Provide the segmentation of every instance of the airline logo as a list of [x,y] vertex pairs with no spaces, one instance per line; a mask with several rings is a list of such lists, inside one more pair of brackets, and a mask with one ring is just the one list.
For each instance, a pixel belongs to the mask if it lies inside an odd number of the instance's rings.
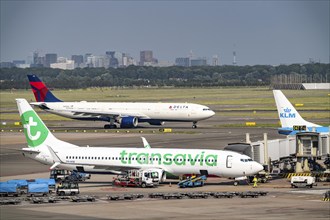
[[48,92],[48,90],[42,82],[30,82],[30,86],[31,86],[36,99],[38,102],[42,102],[45,101],[45,98]]
[[29,146],[32,147],[36,147],[42,144],[46,139],[48,135],[48,129],[45,127],[41,121],[33,111],[27,111],[21,115],[21,120],[23,124],[24,129],[24,133],[26,137]]
[[120,160],[122,164],[132,164],[132,158],[140,164],[143,165],[170,165],[174,164],[180,166],[192,165],[191,166],[197,165],[204,166],[204,165],[209,166],[217,166],[218,160],[218,155],[214,154],[205,154],[205,151],[199,152],[201,153],[195,155],[187,154],[176,154],[168,153],[164,154],[158,153],[145,153],[127,152],[126,150],[122,150],[120,154],[121,157]]
[[280,118],[296,118],[296,114],[295,113],[291,113],[292,110],[287,107],[287,108],[282,111],[285,111],[280,113]]
[[171,110],[182,109],[188,109],[188,106],[186,105],[172,105],[174,106],[169,106],[170,111]]

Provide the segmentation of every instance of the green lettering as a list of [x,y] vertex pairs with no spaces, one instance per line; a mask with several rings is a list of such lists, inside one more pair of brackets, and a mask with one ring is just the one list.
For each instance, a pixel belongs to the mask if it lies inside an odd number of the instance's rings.
[[196,155],[195,158],[192,158],[191,154],[188,154],[188,158],[190,159],[190,163],[193,167],[197,161],[197,159],[199,156],[199,154]]
[[[217,161],[218,155],[207,155],[205,161],[206,159],[206,165],[209,166],[217,166]],[[209,159],[213,159],[213,162],[208,162]]]
[[171,160],[172,154],[164,154],[164,159],[163,164],[166,165],[171,165],[172,163],[172,158]]
[[132,156],[138,154],[136,153],[129,153],[129,164],[131,164],[131,162]]
[[137,160],[139,164],[148,164],[148,158],[149,154],[147,153],[141,153],[137,155]]
[[[186,165],[186,161],[185,163],[186,158],[186,154],[178,154],[174,156],[174,163],[179,166],[182,165]],[[180,161],[181,160],[183,161]]]
[[121,158],[121,163],[124,164],[126,164],[126,161],[124,159],[125,155],[127,154],[125,150],[124,150],[120,153],[121,157],[120,160]]
[[202,151],[200,160],[200,164],[202,167],[203,163],[204,153],[206,152]]

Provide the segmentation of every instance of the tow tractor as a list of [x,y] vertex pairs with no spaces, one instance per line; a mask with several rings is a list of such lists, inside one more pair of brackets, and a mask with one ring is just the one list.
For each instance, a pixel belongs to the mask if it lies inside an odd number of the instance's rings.
[[56,194],[60,196],[71,195],[76,195],[80,193],[79,188],[78,182],[74,181],[62,181],[57,187]]
[[158,169],[142,169],[138,170],[131,170],[127,172],[127,175],[115,178],[113,182],[113,185],[117,186],[128,187],[143,187],[141,188],[149,187],[154,187],[159,185],[160,181],[159,174],[160,170]]

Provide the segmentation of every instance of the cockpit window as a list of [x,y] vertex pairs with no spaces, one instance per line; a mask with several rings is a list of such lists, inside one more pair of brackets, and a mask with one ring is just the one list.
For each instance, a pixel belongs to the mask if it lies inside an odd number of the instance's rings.
[[203,108],[203,111],[210,111],[210,109],[208,108]]
[[252,161],[252,159],[240,159],[241,162],[248,162]]

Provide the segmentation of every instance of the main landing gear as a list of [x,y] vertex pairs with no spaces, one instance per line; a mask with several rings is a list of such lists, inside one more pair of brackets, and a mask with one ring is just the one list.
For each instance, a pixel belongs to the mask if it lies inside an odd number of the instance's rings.
[[195,129],[197,128],[197,122],[193,122],[192,128]]
[[108,124],[104,125],[104,129],[116,129],[117,127],[117,125],[115,123],[115,119],[114,118],[110,118],[109,120],[110,124]]
[[117,127],[117,125],[115,124],[106,124],[105,126],[104,124],[104,129],[116,129]]

